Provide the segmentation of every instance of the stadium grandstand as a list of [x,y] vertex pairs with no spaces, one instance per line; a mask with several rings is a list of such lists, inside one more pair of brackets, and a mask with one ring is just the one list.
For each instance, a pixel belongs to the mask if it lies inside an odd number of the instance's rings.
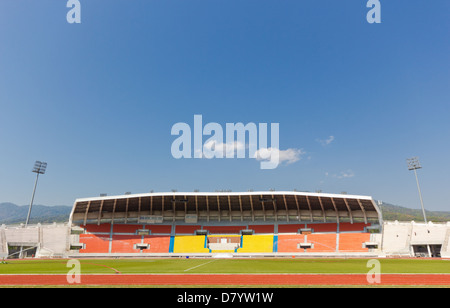
[[391,255],[400,256],[450,257],[449,239],[450,235],[450,224],[383,222],[381,210],[370,196],[300,192],[286,192],[265,191],[261,192],[218,192],[212,193],[188,192],[153,193],[76,199],[68,223],[62,224],[28,226],[27,228],[1,226],[0,231],[0,254],[11,255],[11,249],[24,248],[37,257],[256,257],[382,257]]
[[78,254],[87,256],[131,254],[188,255],[197,256],[221,253],[241,256],[252,255],[274,255],[298,253],[370,253],[371,235],[369,231],[372,226],[379,226],[381,215],[376,205],[371,198],[362,196],[340,195],[293,192],[258,192],[236,193],[227,192],[205,193],[176,193],[156,193],[80,199],[76,200],[70,219],[70,223],[78,226]]

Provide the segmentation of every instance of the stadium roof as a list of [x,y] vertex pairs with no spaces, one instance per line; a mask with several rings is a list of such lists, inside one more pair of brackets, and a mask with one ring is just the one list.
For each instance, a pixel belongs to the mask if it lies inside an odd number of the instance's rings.
[[214,221],[229,222],[246,220],[257,221],[320,221],[324,222],[345,220],[352,222],[356,220],[366,221],[373,220],[382,221],[381,212],[371,197],[367,196],[286,191],[261,191],[257,192],[173,192],[134,194],[77,199],[74,204],[69,221],[94,222],[99,223],[107,221],[124,221],[125,223],[138,220],[153,218],[160,222],[179,222]]

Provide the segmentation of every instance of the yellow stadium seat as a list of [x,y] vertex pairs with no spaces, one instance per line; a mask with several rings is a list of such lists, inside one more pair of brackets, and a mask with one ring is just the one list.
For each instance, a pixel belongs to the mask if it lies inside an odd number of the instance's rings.
[[194,236],[175,236],[174,244],[174,248],[173,252],[176,253],[209,253],[209,249],[205,247],[206,240],[206,236],[203,236],[198,235]]
[[273,252],[273,240],[274,236],[272,235],[243,235],[242,246],[241,248],[237,249],[238,254],[239,253],[254,253]]

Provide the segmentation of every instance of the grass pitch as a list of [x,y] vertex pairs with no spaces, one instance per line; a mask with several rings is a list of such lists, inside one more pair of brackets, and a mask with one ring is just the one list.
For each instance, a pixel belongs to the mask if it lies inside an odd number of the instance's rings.
[[[274,258],[264,259],[191,259],[80,259],[81,269],[82,274],[111,274],[115,273],[130,274],[260,274],[273,274],[277,273],[284,274],[290,273],[297,274],[366,274],[370,269],[367,264],[368,259],[278,259]],[[432,259],[379,259],[381,267],[381,273],[388,274],[394,273],[405,274],[414,273],[419,274],[450,274],[450,260]],[[0,274],[68,274],[67,260],[35,260],[10,260],[5,264],[0,264]]]

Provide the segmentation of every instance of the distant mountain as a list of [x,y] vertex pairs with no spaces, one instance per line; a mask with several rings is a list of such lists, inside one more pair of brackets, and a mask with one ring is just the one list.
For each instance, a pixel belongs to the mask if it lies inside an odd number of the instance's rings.
[[[388,220],[392,221],[396,220],[401,221],[409,221],[424,222],[423,214],[421,209],[412,209],[383,202],[380,206],[384,220]],[[443,222],[450,221],[450,211],[429,211],[425,210],[428,221],[437,222]]]
[[[70,206],[53,206],[33,205],[30,220],[31,224],[40,223],[65,222],[68,221],[72,207]],[[379,206],[382,212],[384,220],[390,220],[409,221],[413,220],[418,222],[423,221],[422,211],[418,209],[412,209],[387,203],[383,203]],[[29,207],[28,205],[23,206],[19,206],[12,203],[0,203],[0,224],[14,224],[25,223]],[[450,221],[450,211],[426,211],[427,221],[440,222]]]
[[[30,217],[30,224],[39,223],[66,222],[69,218],[72,207],[68,206],[53,206],[33,205],[32,210]],[[11,203],[0,203],[0,224],[14,224],[25,223],[26,219],[28,213],[29,205],[21,206]]]

